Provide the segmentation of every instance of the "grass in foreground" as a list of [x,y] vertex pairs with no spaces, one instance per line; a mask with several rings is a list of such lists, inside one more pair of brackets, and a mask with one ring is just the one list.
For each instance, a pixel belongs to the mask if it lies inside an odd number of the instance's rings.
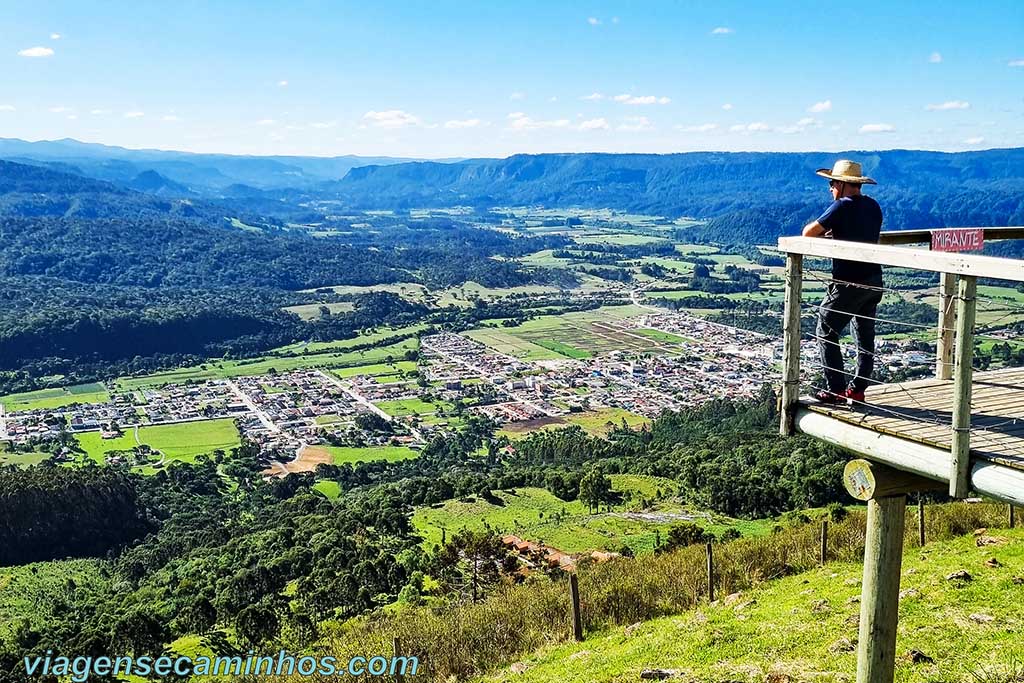
[[[694,660],[679,666],[689,675],[679,680],[765,682],[765,671],[777,662],[785,666],[791,683],[823,680],[849,683],[853,664],[851,655],[827,651],[845,632],[845,619],[857,608],[845,602],[858,588],[844,582],[857,577],[864,544],[864,513],[855,509],[845,521],[830,526],[830,562],[824,572],[817,570],[820,527],[815,523],[788,528],[777,534],[744,538],[716,547],[716,584],[720,596],[743,590],[759,602],[719,613],[708,607],[704,546],[695,545],[667,554],[581,565],[579,572],[584,626],[589,639],[583,644],[564,644],[571,638],[567,581],[533,580],[496,589],[481,603],[403,609],[400,614],[352,620],[336,628],[324,627],[322,642],[327,652],[340,657],[390,648],[394,637],[415,645],[414,653],[430,668],[423,680],[505,680],[514,661],[527,668],[520,681],[638,681],[638,667],[653,665],[668,666],[694,652]],[[972,681],[964,669],[977,666],[979,652],[990,667],[1010,662],[1022,635],[1021,590],[1011,577],[1024,575],[1024,528],[1011,532],[994,529],[1005,522],[1006,506],[958,503],[928,506],[926,530],[930,543],[923,552],[916,547],[915,507],[908,508],[905,587],[920,590],[926,617],[905,613],[900,654],[914,646],[935,657],[937,667],[900,665],[899,682]],[[985,525],[1012,543],[977,549],[973,537],[956,538]],[[977,582],[961,590],[942,583],[947,572],[961,568],[970,570]],[[637,652],[604,652],[631,639],[621,628],[640,622],[651,622],[630,629]],[[660,636],[661,654],[643,644]],[[975,623],[973,613],[992,615],[993,622]],[[822,640],[817,621],[826,620],[828,640]],[[986,683],[1018,683],[1007,677],[984,679]],[[1003,564],[997,568],[982,566],[993,555]],[[758,621],[743,612],[763,608]],[[914,597],[904,596],[904,611],[909,612]],[[942,544],[952,540],[952,556],[947,556]],[[694,608],[704,611],[704,618],[693,615]],[[815,600],[826,600],[815,611]],[[722,618],[710,628],[704,624]]]
[[[856,653],[850,649],[856,641],[862,566],[854,561],[830,565],[764,585],[746,593],[730,604],[704,605],[697,611],[641,623],[634,629],[610,629],[579,644],[572,643],[549,648],[526,660],[526,674],[500,673],[483,681],[610,683],[638,680],[640,671],[646,668],[679,669],[688,680],[729,680],[748,681],[781,680],[850,681],[856,673]],[[1000,546],[977,547],[973,535],[919,549],[908,548],[901,587],[906,593],[900,604],[896,681],[972,680],[971,671],[1007,671],[1024,640],[1024,588],[1012,581],[1024,573],[1024,530],[1019,530],[997,533],[1010,541]],[[913,664],[904,657],[913,648],[935,659],[932,664]],[[974,577],[967,583],[945,580],[946,576],[964,568]],[[1002,566],[989,568],[984,562],[995,556]]]

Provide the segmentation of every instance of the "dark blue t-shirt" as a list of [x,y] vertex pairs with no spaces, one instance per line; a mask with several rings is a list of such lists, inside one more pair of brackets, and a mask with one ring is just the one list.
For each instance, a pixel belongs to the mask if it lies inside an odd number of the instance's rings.
[[[858,195],[851,197],[844,197],[833,202],[817,220],[830,234],[833,239],[869,243],[878,243],[883,218],[881,209],[875,200],[865,195]],[[833,259],[833,279],[859,283],[869,283],[877,281],[881,276],[881,265],[838,259]]]

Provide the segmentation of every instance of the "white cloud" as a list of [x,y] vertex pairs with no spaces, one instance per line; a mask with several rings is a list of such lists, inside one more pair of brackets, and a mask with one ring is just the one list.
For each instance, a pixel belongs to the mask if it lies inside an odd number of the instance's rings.
[[77,114],[71,114],[66,117],[69,120],[77,120],[78,117]]
[[276,84],[280,87],[286,87],[290,84],[288,80],[279,80]]
[[637,132],[650,130],[654,129],[647,117],[639,116],[633,116],[631,117],[626,117],[624,122],[617,127],[617,130],[631,132]]
[[106,115],[112,113],[110,109],[92,109],[89,114],[96,115]]
[[51,33],[50,35],[50,39],[53,40],[58,40],[62,37],[61,34],[57,33]]
[[277,122],[276,120],[267,118],[269,119],[263,119],[256,122],[256,125],[264,126],[268,126],[276,124]]
[[597,118],[586,120],[580,123],[578,127],[580,131],[593,130],[608,130],[610,127],[605,118]]
[[444,127],[448,129],[462,129],[478,127],[481,123],[481,119],[476,118],[460,120],[450,120],[444,123]]
[[858,130],[858,132],[863,134],[884,133],[895,132],[895,128],[892,124],[878,123],[873,124],[863,124]]
[[605,94],[594,92],[589,95],[581,97],[582,100],[593,101],[599,101],[605,99]]
[[807,111],[811,113],[819,113],[828,112],[832,110],[832,104],[831,100],[824,100],[816,103],[807,108]]
[[815,125],[820,126],[821,124],[815,118],[811,117],[804,117],[799,120],[796,125],[805,127]]
[[171,114],[162,117],[161,121],[168,122],[176,122],[181,120],[178,116]]
[[70,108],[63,106],[54,106],[47,109],[51,113],[61,113],[65,112],[70,111]]
[[942,57],[941,53],[937,52],[932,52],[928,59],[929,63],[937,64],[942,62]]
[[714,123],[705,123],[705,124],[685,126],[681,125],[674,126],[676,129],[683,132],[692,133],[704,133],[713,131],[718,129],[718,124]]
[[600,20],[595,17],[590,17],[587,19],[587,23],[593,26],[596,26],[601,24]]
[[421,124],[421,120],[417,117],[409,113],[402,110],[397,110],[375,111],[371,110],[364,114],[363,119],[366,123],[375,127],[390,129],[396,129],[411,126],[416,126]]
[[531,130],[549,128],[564,128],[570,125],[570,121],[566,119],[550,120],[535,120],[526,115],[522,112],[515,112],[508,115],[510,122],[510,128],[514,130]]
[[310,124],[312,128],[321,130],[326,129],[332,128],[336,125],[336,121],[325,121],[323,122],[315,122]]
[[1008,62],[1008,67],[1024,67],[1024,59],[1016,59]]
[[16,109],[13,105],[5,104],[1,105],[0,106],[0,111],[7,112],[15,111]]
[[712,35],[726,35],[734,33],[734,29],[727,27],[715,27],[711,32]]
[[130,111],[126,112],[122,115],[126,118],[140,118],[144,116],[144,112],[140,111]]
[[34,58],[47,57],[54,55],[54,50],[47,47],[37,46],[21,50],[18,53],[19,56]]
[[985,141],[985,137],[976,136],[978,137],[974,137],[968,138],[963,141],[965,145],[979,145]]
[[556,96],[552,96],[550,97],[549,97],[548,101],[553,103],[558,101],[558,97]]
[[940,104],[932,104],[926,105],[925,109],[929,111],[963,110],[971,108],[969,102],[956,100],[954,101],[947,101]]
[[526,94],[522,92],[517,92],[510,93],[509,99],[516,101],[522,100],[526,98]]
[[634,96],[627,94],[615,95],[614,100],[617,102],[629,105],[651,105],[656,104],[665,105],[671,102],[670,98],[663,96],[659,97],[651,95],[645,96]]
[[618,24],[619,22],[619,18],[618,16],[614,16],[611,21],[612,21],[613,24]]
[[746,133],[755,132],[766,132],[772,130],[771,126],[763,122],[754,122],[749,124],[738,124],[734,125],[729,128],[730,132]]
[[726,103],[722,105],[721,104],[721,108],[726,111],[731,111],[734,107],[734,105],[730,103]]

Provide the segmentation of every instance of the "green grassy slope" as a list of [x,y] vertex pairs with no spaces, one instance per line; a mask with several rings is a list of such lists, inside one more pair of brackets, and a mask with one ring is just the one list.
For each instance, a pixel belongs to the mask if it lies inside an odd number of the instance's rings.
[[[638,680],[643,668],[675,669],[690,681],[851,681],[855,678],[858,602],[862,569],[860,563],[833,563],[825,567],[772,582],[698,610],[590,635],[584,642],[555,645],[513,665],[526,673],[514,673],[509,669],[480,681],[612,683]],[[1020,667],[1024,631],[1024,529],[991,531],[1001,543],[979,548],[973,535],[920,548],[908,548],[904,559],[896,678],[898,682],[975,680],[1016,681],[1008,672]],[[914,648],[933,658],[935,663],[913,664],[905,655]],[[946,580],[948,575],[963,568],[974,577],[970,582]],[[999,567],[985,564],[995,557]]]

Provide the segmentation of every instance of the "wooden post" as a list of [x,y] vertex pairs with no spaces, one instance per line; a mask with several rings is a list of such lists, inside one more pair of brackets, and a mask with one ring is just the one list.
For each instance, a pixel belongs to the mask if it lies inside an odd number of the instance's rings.
[[[402,656],[401,651],[401,641],[397,636],[393,638],[393,649],[396,660]],[[399,668],[395,670],[395,677],[396,683],[403,683],[404,679],[404,675]]]
[[783,347],[783,382],[780,405],[780,434],[786,436],[793,433],[794,410],[799,398],[802,276],[803,255],[789,252],[786,259],[786,284],[784,304]]
[[1011,529],[1015,528],[1015,506],[1011,504],[1008,507],[1008,527]]
[[924,547],[926,542],[925,531],[925,508],[923,499],[919,495],[918,500],[918,538],[920,547]]
[[827,562],[828,532],[828,519],[823,519],[821,524],[820,545],[820,565],[824,566]]
[[971,413],[973,344],[976,309],[976,276],[960,276],[957,307],[955,370],[954,377],[952,453],[949,489],[949,495],[956,498],[966,498],[969,492],[970,431]]
[[574,639],[578,642],[582,642],[584,639],[579,595],[578,578],[574,572],[569,575],[569,580]]
[[940,273],[938,331],[936,367],[936,378],[943,380],[950,380],[953,375],[954,327],[956,317],[955,298],[957,283],[957,277],[955,273]]
[[892,683],[894,675],[899,593],[906,507],[906,495],[901,494],[868,500],[868,509],[857,662],[857,683]]
[[706,547],[707,575],[708,581],[708,596],[709,602],[715,602],[714,564],[713,547],[712,542],[707,542]]

